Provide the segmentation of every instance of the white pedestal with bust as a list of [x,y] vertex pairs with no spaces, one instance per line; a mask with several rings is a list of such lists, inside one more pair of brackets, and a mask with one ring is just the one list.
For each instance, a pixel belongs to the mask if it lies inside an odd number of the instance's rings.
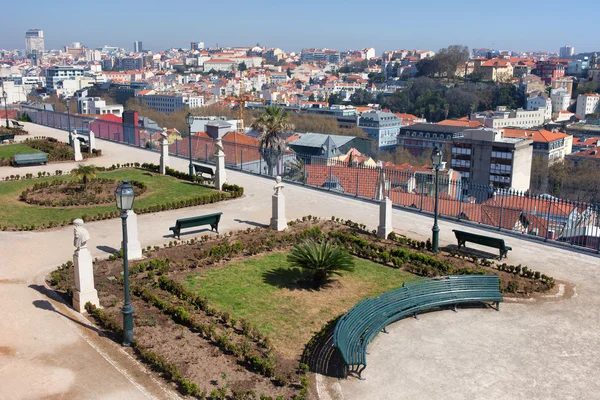
[[81,313],[85,311],[85,304],[89,302],[97,307],[101,306],[100,305],[97,292],[94,285],[93,266],[93,262],[91,254],[87,247],[87,243],[90,238],[89,232],[83,226],[83,220],[77,219],[73,221],[74,227],[74,245],[76,249],[73,256],[75,288],[73,292],[73,299],[72,304],[74,309]]
[[270,228],[279,231],[284,231],[287,227],[287,222],[285,210],[285,197],[283,193],[283,187],[282,180],[280,176],[276,176],[276,184],[274,187],[275,192],[272,196],[272,217],[270,223]]
[[377,232],[377,237],[386,239],[393,229],[392,226],[392,202],[389,197],[385,197],[380,201],[379,214],[379,224]]
[[215,189],[222,190],[223,185],[226,183],[225,157],[224,149],[221,138],[220,138],[215,141],[216,151],[214,155],[216,160],[215,185]]
[[[126,222],[127,226],[127,237],[128,247],[127,245],[128,260],[139,259],[143,257],[141,245],[139,239],[138,227],[137,220],[137,216],[133,210],[128,210]],[[123,248],[123,243],[121,243],[121,248]]]
[[81,144],[79,140],[78,141],[78,136],[76,130],[74,130],[72,136],[72,143],[74,155],[74,160],[77,161],[82,161],[83,157],[81,151]]

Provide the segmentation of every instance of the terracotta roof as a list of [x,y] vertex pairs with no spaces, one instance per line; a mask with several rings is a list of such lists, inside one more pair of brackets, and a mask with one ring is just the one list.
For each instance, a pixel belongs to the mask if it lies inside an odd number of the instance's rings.
[[482,127],[483,125],[481,122],[477,121],[472,121],[460,119],[446,119],[448,120],[444,120],[437,123],[438,125],[455,126],[469,127],[470,128]]
[[566,138],[572,135],[558,132],[553,132],[545,130],[528,130],[514,129],[504,128],[504,136],[507,137],[517,138],[524,137],[531,139],[535,142],[543,142],[547,143]]
[[600,159],[600,145],[599,147],[595,147],[590,149],[581,151],[576,153],[573,153],[568,156],[573,157],[589,159]]
[[511,66],[510,62],[509,60],[501,59],[491,59],[481,64],[481,67],[506,67]]

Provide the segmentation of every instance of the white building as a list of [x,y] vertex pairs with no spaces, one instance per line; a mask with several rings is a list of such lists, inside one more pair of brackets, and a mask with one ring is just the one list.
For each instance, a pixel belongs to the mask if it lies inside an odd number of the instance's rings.
[[375,49],[373,48],[366,48],[362,50],[363,56],[366,60],[369,60],[375,57],[376,56]]
[[514,127],[519,128],[531,128],[541,126],[545,123],[546,109],[528,110],[519,109],[515,110],[507,110],[505,106],[499,106],[496,111],[490,111],[470,114],[470,120],[481,122],[485,127],[494,129]]
[[169,114],[185,107],[194,108],[202,107],[204,104],[204,96],[194,96],[187,94],[147,94],[139,96],[140,100],[145,102],[147,106],[153,110]]
[[43,53],[45,50],[43,30],[37,29],[30,29],[25,32],[26,52],[28,55],[35,51],[38,53]]
[[107,105],[105,101],[98,97],[84,97],[79,99],[78,100],[78,112],[84,114],[93,114],[98,115],[113,114],[121,118],[124,110],[123,106],[118,104],[114,105]]
[[586,116],[584,115],[600,112],[600,94],[580,94],[577,99],[576,114],[582,118]]
[[575,52],[575,51],[574,47],[568,45],[564,45],[566,46],[560,48],[560,50],[559,55],[560,53],[560,58],[569,58],[573,56]]
[[237,68],[239,63],[237,61],[229,59],[213,59],[204,62],[203,67],[203,72],[208,72],[212,70],[219,71],[224,71],[228,72],[232,71]]
[[530,97],[527,99],[526,110],[531,111],[538,109],[542,109],[545,110],[545,116],[544,114],[545,121],[549,121],[552,116],[552,102],[550,98],[546,98],[543,94],[538,94],[540,95],[534,97]]
[[[59,82],[69,80],[74,80],[75,78],[84,74],[84,70],[83,67],[73,66],[52,66],[47,69],[46,74],[46,88],[49,93],[55,92],[58,86]],[[77,90],[81,88],[75,89]]]
[[557,113],[564,110],[567,110],[570,104],[571,95],[568,92],[568,88],[560,87],[562,88],[552,89],[551,93],[552,109],[552,113]]
[[0,96],[2,99],[0,102],[0,106],[3,103],[4,93],[6,93],[7,104],[11,104],[23,101],[27,101],[27,96],[32,89],[32,85],[17,84],[13,81],[7,81],[4,81],[0,89]]

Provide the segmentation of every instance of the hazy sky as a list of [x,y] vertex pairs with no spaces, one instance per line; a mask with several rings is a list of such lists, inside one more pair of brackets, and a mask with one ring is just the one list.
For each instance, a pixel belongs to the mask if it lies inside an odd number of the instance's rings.
[[600,3],[596,0],[580,0],[576,2],[549,0],[541,2],[505,0],[499,3],[480,0],[378,1],[323,1],[305,0],[301,2],[224,0],[218,1],[186,0],[170,1],[141,1],[113,0],[72,2],[68,1],[31,0],[24,2],[6,0],[0,10],[0,48],[24,48],[24,34],[27,29],[38,28],[44,31],[46,48],[58,48],[76,41],[88,47],[98,47],[105,44],[133,49],[133,40],[142,40],[144,48],[156,51],[171,47],[190,47],[190,41],[203,41],[206,46],[249,46],[257,43],[269,47],[279,47],[287,51],[297,51],[305,47],[326,47],[340,50],[374,46],[378,55],[385,50],[405,48],[437,50],[452,44],[520,51],[531,50],[556,51],[565,44],[574,45],[576,52],[600,51],[600,36],[593,16],[600,15]]

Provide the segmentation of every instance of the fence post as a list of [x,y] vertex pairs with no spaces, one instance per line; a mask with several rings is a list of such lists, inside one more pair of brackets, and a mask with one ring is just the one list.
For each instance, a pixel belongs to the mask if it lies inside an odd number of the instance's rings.
[[240,170],[243,170],[243,149],[240,149]]
[[550,210],[552,206],[552,201],[554,201],[555,200],[551,199],[550,198],[549,203],[546,218],[546,232],[544,241],[547,242],[548,240],[548,235],[550,228]]
[[422,182],[421,189],[421,193],[420,210],[418,211],[422,212],[423,208],[424,189],[425,188],[424,181],[423,179]]
[[329,181],[328,190],[331,190],[332,180],[332,166],[333,168],[332,164],[330,164],[329,175]]
[[499,223],[498,230],[501,230],[502,228],[503,217],[504,201],[504,196],[505,198],[504,194],[501,199],[500,212]]

